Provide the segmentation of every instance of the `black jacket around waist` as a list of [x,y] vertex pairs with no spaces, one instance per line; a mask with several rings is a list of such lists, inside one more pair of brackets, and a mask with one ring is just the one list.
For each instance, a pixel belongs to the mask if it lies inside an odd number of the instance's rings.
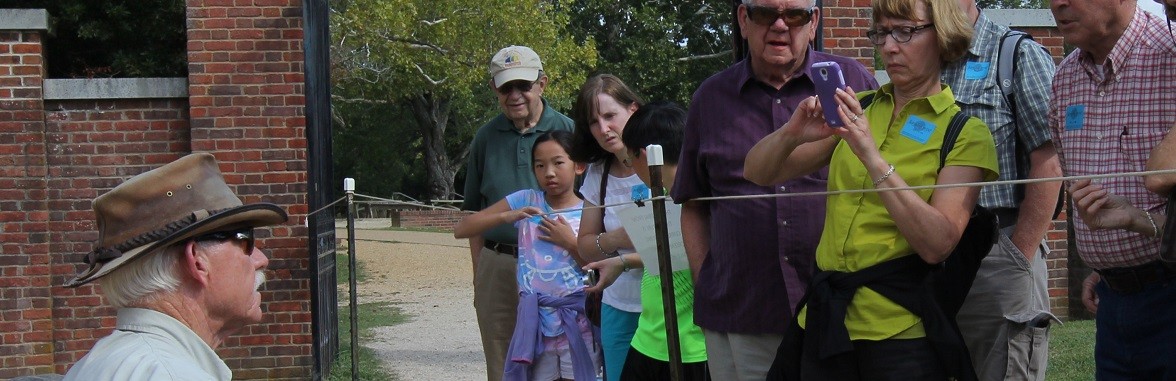
[[823,360],[852,351],[853,346],[844,323],[847,309],[858,288],[866,286],[921,318],[927,336],[948,375],[962,381],[977,380],[968,352],[953,317],[949,319],[940,307],[934,296],[930,274],[936,267],[925,263],[918,255],[908,255],[850,273],[827,271],[821,271],[816,274],[801,304],[807,306],[806,321],[807,329],[800,328],[796,318],[792,319],[768,376],[767,380],[799,380],[801,354],[805,351],[816,353],[816,357]]

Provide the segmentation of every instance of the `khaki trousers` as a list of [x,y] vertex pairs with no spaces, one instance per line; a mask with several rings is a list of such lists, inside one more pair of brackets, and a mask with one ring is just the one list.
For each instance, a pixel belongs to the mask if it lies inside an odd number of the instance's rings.
[[517,258],[508,254],[504,254],[482,247],[475,276],[474,295],[474,303],[485,357],[488,381],[500,381],[503,376],[506,354],[515,327],[518,301],[518,289],[516,277],[517,266]]

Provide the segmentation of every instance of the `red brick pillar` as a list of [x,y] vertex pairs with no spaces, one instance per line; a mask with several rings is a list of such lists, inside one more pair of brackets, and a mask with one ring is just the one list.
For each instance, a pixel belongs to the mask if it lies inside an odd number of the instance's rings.
[[870,16],[870,0],[822,0],[823,24],[822,32],[825,52],[856,59],[867,67],[872,69],[874,64],[874,48],[869,42],[865,35],[872,23]]
[[262,292],[265,321],[228,340],[219,352],[233,370],[236,379],[307,379],[312,371],[312,349],[309,259],[305,215],[308,211],[306,193],[307,175],[305,135],[302,13],[300,0],[187,0],[187,22],[191,147],[194,152],[211,152],[217,157],[227,181],[246,202],[269,201],[286,207],[291,217],[289,223],[273,228],[271,236],[259,243],[270,256],[271,277]]
[[49,215],[46,194],[46,174],[44,106],[42,85],[45,73],[42,55],[42,36],[47,24],[44,10],[0,10],[0,379],[33,374],[53,372],[52,322],[48,225]]

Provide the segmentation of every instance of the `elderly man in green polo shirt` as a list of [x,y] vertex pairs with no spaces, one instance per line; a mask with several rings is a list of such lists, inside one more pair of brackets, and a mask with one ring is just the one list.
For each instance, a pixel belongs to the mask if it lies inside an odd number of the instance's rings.
[[[573,131],[573,121],[549,106],[542,96],[549,80],[543,70],[541,60],[535,51],[525,46],[508,46],[494,55],[489,65],[490,85],[496,94],[502,113],[479,128],[474,138],[468,158],[462,209],[476,212],[518,190],[539,187],[531,170],[531,149],[536,138],[544,132],[556,130]],[[474,277],[474,302],[487,366],[487,380],[496,381],[502,379],[506,352],[515,326],[518,295],[516,277],[517,231],[512,225],[503,225],[469,240]]]

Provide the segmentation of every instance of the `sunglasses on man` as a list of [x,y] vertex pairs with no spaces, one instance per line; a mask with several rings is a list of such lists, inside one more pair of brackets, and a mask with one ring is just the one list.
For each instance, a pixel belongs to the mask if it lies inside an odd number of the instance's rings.
[[782,19],[787,27],[799,27],[810,23],[815,8],[791,9],[782,9],[766,6],[746,5],[748,18],[754,23],[764,26],[770,26],[774,24],[777,19]]
[[255,237],[253,228],[248,228],[244,229],[227,231],[222,231],[207,233],[193,238],[193,241],[199,242],[208,241],[226,241],[231,240],[242,241],[246,243],[245,252],[246,255],[251,255],[255,247]]
[[505,95],[512,93],[512,91],[517,90],[524,93],[531,91],[537,80],[535,81],[516,80],[508,82],[497,88],[497,90],[500,94]]

